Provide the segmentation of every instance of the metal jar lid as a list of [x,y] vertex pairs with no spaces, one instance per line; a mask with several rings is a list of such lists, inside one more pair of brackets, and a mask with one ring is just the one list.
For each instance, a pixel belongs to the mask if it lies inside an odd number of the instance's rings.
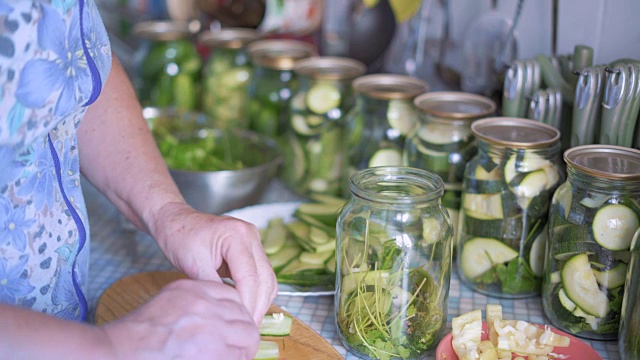
[[640,181],[640,150],[617,146],[607,145],[585,145],[572,148],[565,151],[564,155],[564,159],[568,166],[578,169],[580,171],[596,177],[614,180],[629,180]]
[[353,86],[356,92],[375,98],[383,100],[402,99],[412,99],[418,95],[428,91],[429,87],[427,83],[419,79],[404,75],[386,74],[375,74],[373,75],[366,75],[358,78],[353,82]]
[[439,91],[441,92],[430,92],[420,95],[414,99],[414,105],[419,109],[425,113],[442,119],[465,120],[473,120],[488,116],[495,113],[497,107],[494,101],[484,96],[468,93]]
[[200,34],[198,38],[199,43],[205,46],[214,48],[235,49],[239,49],[244,47],[248,44],[261,38],[262,34],[255,30],[247,28],[225,28],[215,31],[206,31]]
[[366,65],[358,60],[342,57],[312,57],[298,61],[295,65],[294,70],[297,74],[315,79],[340,80],[353,79],[365,73],[366,69]]
[[170,41],[184,38],[188,38],[191,34],[190,28],[188,22],[174,21],[144,21],[135,25],[134,29],[134,33],[136,36],[159,41]]
[[508,147],[522,149],[537,149],[550,147],[559,141],[560,137],[560,132],[555,128],[549,125],[536,121],[522,118],[500,117],[493,117],[475,121],[470,126],[475,138],[502,147]]
[[294,40],[269,39],[256,41],[248,45],[247,49],[252,62],[258,65],[277,70],[292,70],[296,62],[300,60],[314,55],[315,51],[313,46],[305,42]]

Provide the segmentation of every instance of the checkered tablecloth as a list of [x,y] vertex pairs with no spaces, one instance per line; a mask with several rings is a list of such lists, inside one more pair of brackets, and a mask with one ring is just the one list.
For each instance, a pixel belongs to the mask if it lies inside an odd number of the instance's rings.
[[[156,244],[153,239],[139,232],[134,231],[127,225],[109,202],[92,188],[89,184],[84,184],[92,235],[88,296],[89,303],[93,312],[101,294],[113,283],[119,279],[128,275],[145,271],[160,271],[173,269]],[[461,314],[479,308],[483,310],[487,303],[498,303],[502,305],[505,318],[528,321],[536,323],[549,323],[543,313],[540,297],[518,300],[508,300],[489,297],[472,291],[461,283],[454,271],[451,281],[448,312],[448,326],[450,331],[451,319]],[[275,302],[307,324],[327,340],[347,359],[358,359],[352,354],[347,353],[340,340],[336,329],[332,296],[315,297],[287,296],[278,296]],[[606,360],[620,359],[616,342],[584,341],[589,344]],[[274,183],[262,202],[295,201],[300,199],[289,193],[280,184]]]

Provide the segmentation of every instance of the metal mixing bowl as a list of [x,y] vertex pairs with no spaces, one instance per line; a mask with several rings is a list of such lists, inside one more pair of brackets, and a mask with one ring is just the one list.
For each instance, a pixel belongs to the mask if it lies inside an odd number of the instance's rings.
[[231,151],[233,158],[241,161],[246,166],[237,170],[199,171],[169,168],[171,174],[187,203],[196,209],[207,213],[220,214],[230,210],[255,204],[259,201],[265,190],[277,173],[278,168],[282,161],[281,151],[274,140],[250,131],[242,131],[215,129],[207,127],[207,120],[205,116],[199,114],[179,113],[173,110],[167,109],[145,108],[143,114],[152,129],[157,131],[160,126],[164,130],[168,130],[180,140],[187,140],[194,137],[213,136],[218,140],[230,145],[226,151]]

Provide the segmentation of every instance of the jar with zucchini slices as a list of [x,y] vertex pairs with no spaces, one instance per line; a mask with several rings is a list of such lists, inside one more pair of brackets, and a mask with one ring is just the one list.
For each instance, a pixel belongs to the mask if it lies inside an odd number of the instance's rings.
[[494,101],[484,96],[460,92],[430,92],[419,96],[414,101],[415,107],[421,112],[419,125],[416,131],[409,135],[404,148],[404,165],[423,169],[434,173],[441,177],[445,184],[445,190],[442,201],[448,212],[453,224],[454,229],[457,229],[461,201],[462,185],[466,163],[477,153],[476,143],[471,130],[471,125],[473,121],[493,114],[496,110],[496,105]]
[[630,248],[634,235],[640,226],[640,150],[606,145],[588,145],[571,148],[564,153],[564,159],[567,165],[567,180],[555,192],[549,213],[548,250],[542,296],[544,311],[554,325],[568,332],[591,339],[608,340],[617,339],[627,271],[629,266]]
[[406,138],[417,127],[419,114],[413,105],[413,101],[416,96],[429,90],[429,86],[423,81],[409,76],[386,74],[376,74],[361,76],[352,83],[357,96],[355,107],[349,112],[347,120],[349,155],[348,165],[350,174],[365,168],[379,166],[402,166],[402,154]]
[[247,48],[254,71],[249,84],[249,103],[248,107],[251,129],[257,132],[280,140],[288,125],[290,110],[290,102],[297,87],[297,79],[293,70],[297,61],[314,55],[314,49],[312,45],[301,41],[293,40],[280,40],[271,39],[267,40],[259,40],[249,44]]
[[521,298],[539,295],[542,282],[549,205],[554,192],[564,179],[564,173],[560,166],[560,134],[558,130],[548,125],[532,120],[502,117],[494,117],[475,121],[470,127],[477,142],[478,152],[465,166],[462,194],[462,201],[457,238],[457,270],[462,281],[476,291],[492,296],[504,298]]
[[240,28],[228,28],[215,31],[203,32],[199,37],[199,43],[210,49],[210,55],[203,69],[202,111],[208,115],[212,122],[212,127],[221,128],[249,129],[248,105],[248,86],[252,70],[246,47],[249,43],[262,37],[256,30]]
[[138,70],[139,74],[138,95],[142,105],[161,108],[173,107],[185,111],[194,111],[198,109],[199,91],[199,81],[202,61],[191,38],[191,32],[187,23],[174,21],[147,21],[138,23],[134,29],[134,35],[149,40],[145,46],[146,50]]
[[337,222],[335,316],[342,343],[351,351],[361,357],[376,359],[418,359],[435,349],[445,332],[451,267],[451,244],[453,233],[450,220],[441,202],[444,186],[442,180],[435,174],[409,167],[377,167],[358,171],[350,179],[351,198],[343,208]]
[[626,276],[624,293],[618,340],[619,351],[622,359],[625,360],[640,359],[640,304],[638,300],[640,296],[640,229],[638,229],[634,235],[631,245],[629,265]]
[[366,66],[357,60],[335,57],[314,57],[298,61],[294,70],[301,85],[291,101],[291,114],[285,142],[289,145],[285,150],[283,177],[288,186],[300,195],[321,194],[340,196],[346,180],[344,175],[346,156],[344,116],[353,105],[351,81],[365,72]]

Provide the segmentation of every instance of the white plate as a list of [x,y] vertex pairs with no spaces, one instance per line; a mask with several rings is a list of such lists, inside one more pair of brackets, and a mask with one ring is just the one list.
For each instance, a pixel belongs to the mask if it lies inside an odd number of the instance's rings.
[[[299,202],[283,202],[281,203],[272,203],[255,205],[231,211],[224,214],[225,215],[232,216],[254,224],[257,228],[263,228],[267,227],[269,220],[274,218],[281,217],[285,223],[293,221],[293,213],[301,203]],[[293,286],[285,284],[278,284],[278,294],[292,296],[334,296],[334,291],[323,286],[312,287],[303,291]]]

